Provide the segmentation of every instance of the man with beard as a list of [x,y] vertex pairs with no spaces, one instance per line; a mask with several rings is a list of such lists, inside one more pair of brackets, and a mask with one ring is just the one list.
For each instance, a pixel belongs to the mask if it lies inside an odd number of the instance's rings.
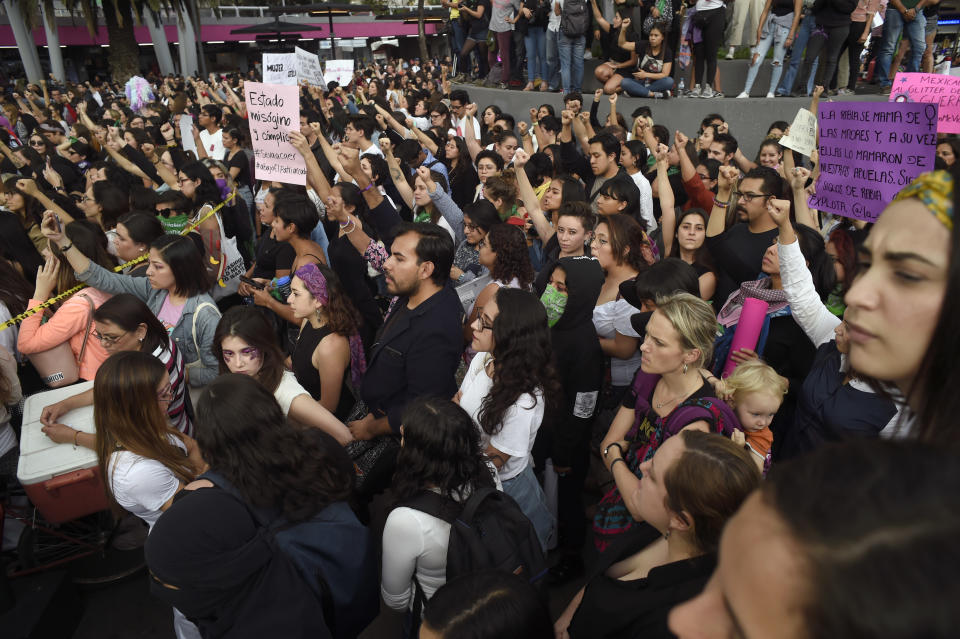
[[463,350],[463,309],[449,278],[454,255],[454,246],[449,234],[439,226],[427,223],[401,223],[392,244],[392,251],[383,268],[388,292],[396,296],[369,355],[367,368],[359,393],[371,412],[365,417],[347,424],[357,440],[368,440],[380,435],[399,434],[402,412],[409,401],[426,396],[452,398],[457,391],[455,375],[459,357]]
[[[784,181],[775,170],[767,167],[758,167],[751,170],[741,179],[735,193],[739,171],[736,167],[722,166],[719,171],[717,195],[714,201],[706,231],[706,243],[715,261],[718,277],[717,287],[714,299],[722,302],[745,281],[755,280],[760,272],[763,255],[776,238],[778,233],[776,224],[768,211],[769,202],[775,198],[783,198]],[[728,202],[732,202],[736,209],[737,222],[725,230]],[[731,201],[731,195],[737,196]]]

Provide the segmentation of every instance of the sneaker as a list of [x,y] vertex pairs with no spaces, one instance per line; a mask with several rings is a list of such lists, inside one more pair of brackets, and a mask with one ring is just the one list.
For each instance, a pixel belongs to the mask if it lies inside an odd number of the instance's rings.
[[687,96],[693,98],[697,98],[701,97],[702,88],[701,85],[696,85],[688,92]]
[[737,96],[737,99],[742,99],[749,98],[750,96],[746,91],[742,92]]
[[714,98],[723,98],[726,96],[720,91],[714,91],[713,99]]
[[840,89],[839,89],[837,93],[840,96],[852,95],[856,93],[848,88],[844,87]]
[[668,90],[662,93],[663,100],[664,99],[669,99],[673,97],[673,93],[672,90]]
[[734,59],[735,47],[732,46],[728,48],[728,51],[725,57],[726,60],[730,60]]
[[500,89],[503,90],[509,89],[507,83],[501,82],[496,86]]
[[699,97],[706,99],[710,99],[716,97],[716,93],[709,84],[705,84],[702,89],[700,93]]
[[592,57],[592,53],[590,49],[586,49],[584,53],[584,60],[591,60],[593,56]]
[[766,94],[766,98],[770,99],[775,97],[775,95],[773,92],[769,92]]

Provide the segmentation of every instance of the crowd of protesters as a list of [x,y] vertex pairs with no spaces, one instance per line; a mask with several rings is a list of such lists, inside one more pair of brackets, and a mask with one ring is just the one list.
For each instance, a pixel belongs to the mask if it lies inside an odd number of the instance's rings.
[[[552,12],[530,3],[450,6],[468,17],[460,68],[400,61],[359,69],[348,85],[300,86],[300,124],[286,133],[306,167],[306,186],[263,180],[255,166],[240,75],[150,78],[155,97],[134,110],[118,84],[25,85],[4,93],[0,137],[0,322],[69,290],[70,295],[0,331],[0,489],[17,492],[18,401],[51,383],[41,356],[61,347],[90,389],[43,408],[42,433],[56,443],[95,450],[108,497],[150,529],[145,548],[153,595],[172,606],[177,637],[356,636],[386,606],[404,614],[403,636],[438,637],[947,637],[955,634],[953,552],[960,516],[945,507],[960,488],[953,299],[960,297],[957,142],[942,138],[934,169],[906,186],[873,224],[810,209],[819,163],[778,145],[787,122],[758,123],[768,134],[758,149],[744,149],[720,112],[670,132],[649,108],[627,118],[616,110],[618,88],[635,95],[670,91],[670,0],[652,6],[641,21],[587,7],[612,55],[593,99],[578,92],[583,35],[546,46],[573,0]],[[529,552],[547,557],[544,574],[452,573],[454,551],[472,495],[489,495],[529,531]],[[529,48],[547,46],[526,87],[566,90],[521,114],[476,103],[450,77],[470,72],[470,50],[485,69],[486,15],[508,79],[512,30],[525,28]],[[278,540],[288,526],[324,526],[319,573],[306,574]],[[702,0],[697,87],[706,95],[715,66],[701,55],[721,43],[723,8]],[[752,348],[732,346],[751,299],[765,302],[760,339]],[[775,48],[806,22],[767,1]],[[544,604],[551,587],[574,582],[582,586],[555,619]],[[92,404],[97,432],[76,431],[63,416]],[[546,76],[559,50],[562,85]],[[831,62],[823,60],[817,81],[828,84]]]

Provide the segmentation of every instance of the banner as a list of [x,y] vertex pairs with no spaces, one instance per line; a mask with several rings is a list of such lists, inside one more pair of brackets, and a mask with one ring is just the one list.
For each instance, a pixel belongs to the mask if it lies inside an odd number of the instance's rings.
[[296,65],[296,74],[298,82],[306,81],[309,85],[321,87],[326,90],[326,82],[322,73],[318,56],[298,47],[295,47]]
[[937,139],[937,106],[933,104],[862,102],[832,102],[819,105],[819,145],[820,173],[816,185],[816,194],[809,199],[809,207],[853,218],[874,221],[898,192],[920,173],[933,169]]
[[275,54],[265,53],[263,56],[263,76],[264,84],[279,85],[297,85],[297,56],[295,53],[285,54]]
[[184,113],[180,115],[179,124],[182,147],[184,151],[192,151],[195,156],[199,156],[193,134],[193,129],[194,123],[192,115]]
[[796,151],[804,155],[809,157],[816,147],[817,119],[808,109],[800,108],[792,123],[789,128],[789,133],[781,138],[779,142],[782,146]]
[[289,130],[299,130],[299,88],[295,85],[271,85],[263,83],[244,82],[244,90],[250,131],[255,158],[255,180],[272,180],[291,184],[306,185],[306,167],[304,159],[288,140]]
[[350,60],[331,60],[327,61],[324,75],[328,82],[336,82],[341,86],[345,87],[351,83],[353,79],[354,62],[351,58]]
[[898,72],[895,77],[889,96],[889,102],[909,102],[937,104],[939,108],[937,131],[943,133],[960,133],[960,77],[938,74]]

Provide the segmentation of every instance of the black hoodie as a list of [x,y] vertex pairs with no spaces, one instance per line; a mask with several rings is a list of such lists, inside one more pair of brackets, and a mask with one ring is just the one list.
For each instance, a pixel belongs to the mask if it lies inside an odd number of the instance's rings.
[[557,370],[560,376],[564,395],[563,412],[558,416],[554,433],[553,461],[556,466],[571,466],[576,448],[588,441],[590,425],[596,412],[597,402],[604,375],[604,360],[592,318],[594,309],[604,281],[603,270],[594,258],[584,256],[563,258],[557,264],[565,270],[568,300],[563,314],[552,329],[552,342]]

